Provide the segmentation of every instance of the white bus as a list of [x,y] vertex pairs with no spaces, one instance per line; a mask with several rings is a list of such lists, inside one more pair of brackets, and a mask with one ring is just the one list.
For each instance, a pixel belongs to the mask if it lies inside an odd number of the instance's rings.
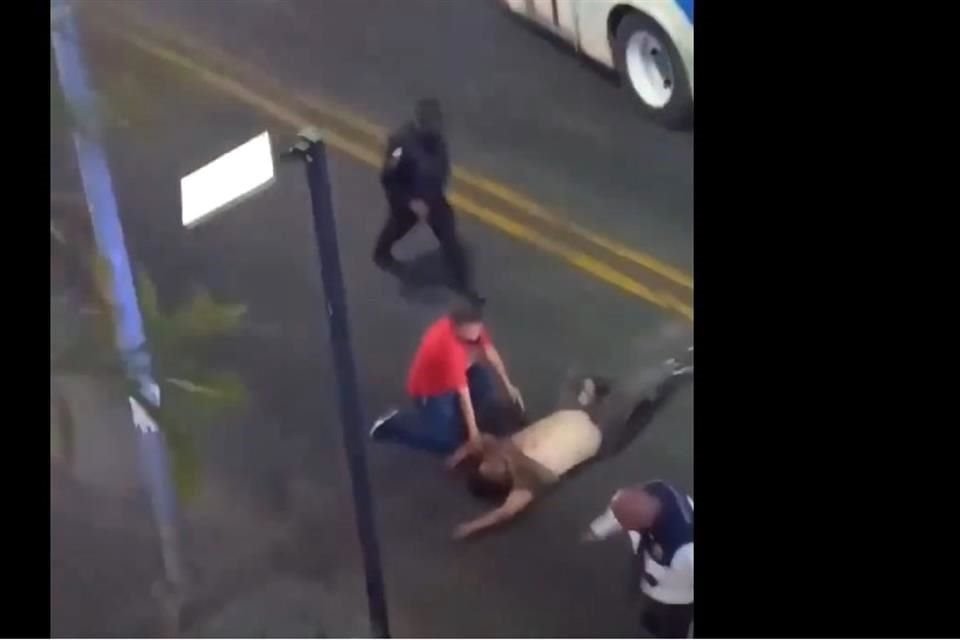
[[694,48],[693,28],[694,0],[500,0],[514,13],[534,22],[570,43],[577,51],[602,64],[618,71],[623,85],[636,99],[641,109],[650,117],[666,126],[681,127],[691,124],[693,115],[693,90]]

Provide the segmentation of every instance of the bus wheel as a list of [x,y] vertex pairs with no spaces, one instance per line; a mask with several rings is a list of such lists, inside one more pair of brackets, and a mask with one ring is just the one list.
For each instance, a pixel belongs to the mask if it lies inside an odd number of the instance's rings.
[[690,125],[693,118],[693,101],[684,65],[672,41],[657,23],[638,11],[624,16],[617,28],[614,41],[615,59],[622,86],[630,92],[646,115],[659,123],[672,128],[682,128]]

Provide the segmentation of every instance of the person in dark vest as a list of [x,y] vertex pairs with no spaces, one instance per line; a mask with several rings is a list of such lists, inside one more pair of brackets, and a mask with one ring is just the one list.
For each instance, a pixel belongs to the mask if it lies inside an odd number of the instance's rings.
[[455,286],[459,293],[476,302],[484,301],[473,288],[472,277],[468,259],[457,233],[455,216],[445,194],[450,174],[450,163],[439,103],[433,99],[421,99],[416,105],[414,121],[405,125],[389,136],[380,177],[389,206],[389,214],[376,242],[374,253],[374,262],[385,270],[397,272],[399,264],[392,253],[392,247],[422,221],[428,224],[440,245],[453,276]]
[[641,622],[650,633],[659,638],[684,638],[688,636],[693,618],[694,587],[693,552],[694,535],[693,500],[667,482],[656,480],[642,485],[619,490],[613,496],[606,511],[592,522],[584,538],[589,541],[601,540],[623,531],[628,533],[633,547],[636,570],[635,575],[641,590]]

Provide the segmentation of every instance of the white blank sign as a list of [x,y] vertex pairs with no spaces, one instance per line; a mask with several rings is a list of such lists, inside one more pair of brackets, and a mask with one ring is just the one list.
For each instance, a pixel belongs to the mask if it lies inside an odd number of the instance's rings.
[[241,199],[269,185],[274,180],[274,164],[269,132],[263,133],[226,153],[199,169],[181,179],[182,225],[192,227],[234,204]]

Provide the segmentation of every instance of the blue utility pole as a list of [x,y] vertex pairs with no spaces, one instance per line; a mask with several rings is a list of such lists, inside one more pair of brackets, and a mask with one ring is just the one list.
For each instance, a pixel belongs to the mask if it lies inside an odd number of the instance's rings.
[[[97,98],[90,85],[78,38],[78,32],[69,0],[51,0],[52,40],[58,75],[64,97],[78,118],[73,135],[85,196],[99,253],[109,263],[113,304],[116,343],[128,375],[149,407],[155,410],[160,405],[160,390],[154,379],[130,264],[106,155],[101,140],[101,126],[97,117]],[[178,593],[183,581],[177,531],[176,498],[170,474],[170,465],[163,433],[153,425],[140,422],[136,429],[144,478],[161,542],[165,574],[169,587]]]
[[358,386],[347,313],[346,293],[340,261],[335,220],[328,174],[325,146],[317,130],[309,128],[299,133],[300,141],[284,155],[300,156],[306,163],[306,175],[311,196],[313,224],[319,257],[327,311],[329,335],[337,377],[341,423],[354,501],[355,518],[364,566],[371,632],[375,638],[389,638],[390,634],[379,546],[365,455],[364,437],[366,430],[358,390]]

